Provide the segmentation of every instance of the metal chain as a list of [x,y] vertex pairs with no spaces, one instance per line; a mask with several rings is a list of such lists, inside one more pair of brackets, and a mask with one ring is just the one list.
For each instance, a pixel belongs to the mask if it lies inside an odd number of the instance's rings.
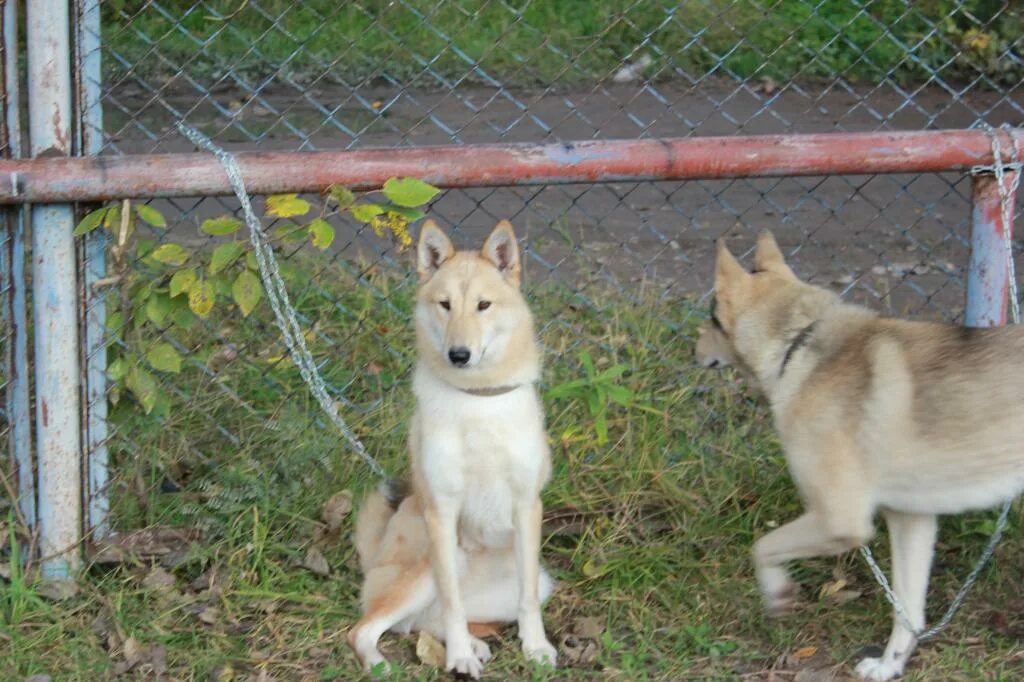
[[[939,622],[931,628],[920,630],[914,627],[902,603],[891,587],[888,580],[867,546],[861,546],[860,551],[876,580],[882,587],[886,597],[905,627],[921,642],[935,637],[945,630],[979,577],[981,572],[993,555],[1007,527],[1013,499],[1004,504],[997,520],[995,528],[978,560]],[[1020,181],[1021,165],[1015,137],[1011,133],[1010,164],[1003,163],[1002,148],[997,130],[985,124],[984,128],[990,137],[994,162],[991,166],[979,166],[972,168],[972,173],[994,173],[1001,201],[1004,241],[1008,275],[1011,318],[1014,324],[1020,324],[1020,306],[1013,257],[1011,228],[1014,208],[1011,198],[1015,193]],[[1009,169],[1014,171],[1008,187],[1005,181],[1005,171]],[[1002,129],[1009,132],[1009,125],[1003,124]]]
[[377,476],[387,479],[387,475],[383,468],[369,452],[339,414],[335,403],[330,396],[313,358],[307,347],[295,310],[292,306],[272,248],[263,233],[261,224],[253,210],[237,162],[232,155],[216,145],[203,134],[179,121],[176,125],[179,131],[199,147],[214,154],[224,168],[236,196],[240,202],[263,284],[274,315],[292,359],[316,400],[346,441],[356,453]]

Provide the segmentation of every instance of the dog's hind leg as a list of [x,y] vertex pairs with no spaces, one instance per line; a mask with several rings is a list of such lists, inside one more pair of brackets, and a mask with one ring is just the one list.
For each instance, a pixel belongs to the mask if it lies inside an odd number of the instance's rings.
[[367,601],[362,619],[349,630],[347,637],[348,642],[367,671],[386,661],[377,648],[377,644],[381,635],[399,623],[428,608],[436,598],[436,588],[429,565],[424,561],[410,570],[405,567],[392,565],[374,568],[366,575],[366,583],[374,593]]
[[[918,632],[925,626],[925,602],[937,531],[936,516],[908,514],[888,510],[884,512],[890,536],[892,560],[893,591],[904,609],[911,626]],[[908,629],[902,618],[895,611],[892,632],[883,656],[879,658],[866,658],[859,663],[856,669],[857,674],[864,679],[884,682],[902,674],[905,665],[916,645],[914,633]]]
[[861,515],[846,513],[829,516],[820,512],[810,511],[766,535],[755,543],[753,552],[758,583],[770,615],[781,615],[790,610],[796,598],[796,587],[785,568],[786,563],[793,560],[818,556],[839,554],[859,546],[868,540],[871,534],[870,518],[865,514]]

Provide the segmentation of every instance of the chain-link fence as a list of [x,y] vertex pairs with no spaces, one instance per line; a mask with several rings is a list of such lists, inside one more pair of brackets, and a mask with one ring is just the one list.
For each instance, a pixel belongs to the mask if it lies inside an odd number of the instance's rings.
[[[1024,9],[998,0],[774,1],[752,0],[569,2],[447,1],[211,0],[190,3],[114,0],[103,4],[99,32],[87,27],[79,44],[99,43],[79,59],[100,57],[99,99],[103,115],[82,120],[81,146],[108,156],[193,151],[174,125],[184,121],[229,150],[308,150],[508,142],[969,128],[1024,122]],[[742,253],[761,229],[773,230],[800,275],[893,314],[962,321],[971,224],[971,178],[945,173],[562,185],[445,190],[425,208],[463,246],[476,246],[499,219],[511,219],[526,249],[526,285],[548,353],[547,385],[621,361],[624,346],[650,360],[659,380],[634,400],[649,403],[658,392],[693,383],[687,348],[709,289],[714,242],[727,236]],[[102,329],[102,341],[86,345],[85,368],[106,367],[87,392],[88,450],[110,452],[112,478],[95,484],[111,494],[114,529],[183,522],[224,536],[238,531],[239,516],[259,506],[268,493],[260,478],[280,479],[273,504],[298,509],[339,456],[357,486],[370,477],[340,445],[292,367],[257,288],[244,289],[253,270],[233,200],[199,197],[95,207],[91,245],[85,253],[85,328]],[[369,216],[364,223],[325,193],[265,205],[266,221],[309,341],[340,410],[392,470],[400,467],[413,348],[408,322],[415,282],[402,231]],[[728,418],[702,382],[693,385],[693,420],[669,428],[665,457],[672,463],[703,450]],[[566,449],[578,434],[556,417],[553,422]]]
[[[129,154],[190,150],[172,124],[184,119],[230,149],[307,149],[736,134],[958,128],[1021,122],[1024,110],[1021,10],[1011,3],[944,0],[929,2],[618,2],[606,3],[414,2],[251,2],[194,3],[112,2],[103,7],[103,154]],[[472,244],[500,218],[512,219],[528,247],[530,288],[558,280],[574,298],[601,314],[595,291],[610,291],[635,301],[640,291],[664,301],[696,297],[708,290],[712,245],[719,236],[749,236],[770,227],[795,258],[800,274],[900,314],[961,319],[970,211],[969,180],[960,175],[898,176],[828,177],[676,183],[666,182],[447,191],[428,208],[431,215],[456,229],[458,240]],[[330,216],[338,235],[329,250],[332,264],[350,273],[359,287],[388,304],[413,285],[406,275],[377,292],[365,273],[409,265],[394,241],[351,219]],[[154,202],[171,226],[143,237],[202,251],[222,243],[199,230],[204,220],[237,210],[230,200],[198,199]],[[313,282],[303,293],[337,306],[336,296]],[[223,345],[231,340],[207,322],[210,338]],[[379,343],[405,362],[409,359],[384,336]],[[239,348],[240,362],[252,362],[256,348]],[[226,442],[237,444],[238,435],[219,425]],[[285,249],[284,257],[302,259],[302,249]],[[349,395],[343,380],[336,386],[339,398]]]

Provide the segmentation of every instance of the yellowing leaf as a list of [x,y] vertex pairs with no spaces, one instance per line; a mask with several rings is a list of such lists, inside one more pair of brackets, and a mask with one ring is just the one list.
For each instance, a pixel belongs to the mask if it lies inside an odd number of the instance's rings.
[[305,215],[311,208],[309,203],[302,199],[298,198],[296,194],[283,194],[268,197],[266,201],[266,209],[268,214],[282,218]]
[[319,218],[312,221],[308,227],[311,238],[311,244],[321,250],[328,249],[333,242],[335,236],[335,232],[333,226],[325,220]]
[[439,189],[417,178],[408,177],[404,178],[390,178],[384,184],[382,189],[388,199],[399,206],[410,207],[417,207],[427,203],[439,193]]
[[167,243],[158,247],[150,254],[153,259],[159,262],[176,266],[181,265],[187,260],[189,255],[187,251],[179,245],[174,243]]
[[169,293],[172,298],[189,291],[197,280],[197,276],[194,270],[190,268],[186,268],[177,271],[172,277],[169,284]]
[[232,295],[235,301],[238,305],[244,316],[248,316],[260,301],[262,297],[263,293],[261,284],[259,280],[252,272],[246,270],[238,275],[232,286]]
[[243,223],[240,219],[235,218],[231,216],[220,216],[222,217],[207,219],[202,223],[200,230],[206,234],[214,236],[223,236],[232,234],[239,230]]
[[104,207],[86,214],[76,227],[72,236],[80,236],[88,233],[94,230],[101,225],[106,214],[109,209],[108,207]]
[[383,213],[385,209],[379,205],[371,203],[366,203],[350,207],[350,212],[355,219],[361,222],[369,222],[375,217]]
[[158,210],[149,205],[143,204],[135,204],[135,209],[136,213],[140,219],[154,227],[163,228],[167,226],[166,220]]
[[220,245],[213,250],[208,268],[210,274],[216,274],[232,264],[242,253],[243,247],[240,242],[232,241]]
[[189,307],[195,314],[201,318],[205,318],[214,307],[215,299],[215,290],[213,284],[204,280],[199,280],[189,291],[188,301]]
[[167,343],[159,343],[151,348],[146,355],[146,359],[149,364],[157,370],[174,373],[178,373],[181,371],[182,361],[181,357],[171,344]]

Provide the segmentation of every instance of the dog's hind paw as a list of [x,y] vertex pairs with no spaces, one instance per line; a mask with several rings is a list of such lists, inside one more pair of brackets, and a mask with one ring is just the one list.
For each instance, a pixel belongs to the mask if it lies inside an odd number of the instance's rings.
[[765,595],[765,607],[768,616],[772,618],[782,618],[793,614],[797,609],[799,602],[799,591],[797,587],[794,583],[788,583],[781,589],[769,595]]
[[483,667],[483,662],[475,655],[471,655],[465,656],[458,656],[454,658],[449,658],[446,665],[446,670],[459,675],[467,676],[473,679],[479,679],[482,673]]
[[893,660],[886,660],[886,658],[865,658],[856,666],[856,673],[861,679],[868,680],[875,682],[886,682],[900,676],[903,671],[903,664]]
[[554,667],[557,665],[557,650],[546,640],[539,644],[529,646],[524,644],[523,649],[524,654],[528,661],[533,661]]
[[470,642],[474,655],[483,663],[485,663],[493,657],[488,644],[481,639],[471,636]]

